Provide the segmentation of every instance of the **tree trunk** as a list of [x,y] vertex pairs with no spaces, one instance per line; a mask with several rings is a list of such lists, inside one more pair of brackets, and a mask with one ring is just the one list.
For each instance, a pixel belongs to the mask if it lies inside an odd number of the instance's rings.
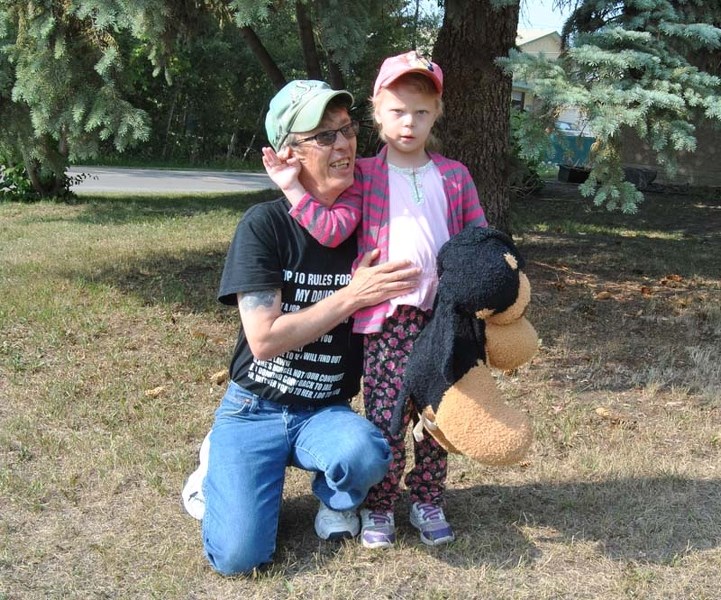
[[444,20],[434,48],[434,60],[442,67],[444,74],[444,116],[438,124],[444,154],[465,164],[477,185],[480,200],[490,224],[510,234],[510,194],[509,177],[511,76],[505,74],[494,62],[497,57],[506,56],[515,43],[519,12],[518,3],[498,9],[493,8],[491,0],[446,0]]
[[[37,159],[33,158],[25,145],[20,142],[20,152],[22,156],[25,169],[34,191],[41,197],[49,197],[56,194],[56,186],[58,178],[62,178],[62,174],[66,171],[63,168],[62,173],[54,173],[52,180],[43,180],[41,163]],[[48,136],[42,138],[42,144],[47,145],[49,141]]]
[[176,86],[173,97],[167,118],[166,125],[165,138],[163,147],[162,154],[163,159],[166,159],[168,155],[168,149],[169,145],[172,122],[176,106],[178,95],[178,90]]
[[340,90],[345,89],[345,85],[343,73],[337,63],[333,59],[332,55],[330,53],[328,59],[329,78],[328,82],[333,89]]
[[240,28],[241,35],[248,46],[260,63],[264,71],[271,81],[274,86],[279,90],[287,83],[285,78],[276,63],[254,31],[250,26],[245,26]]
[[320,62],[316,47],[312,24],[311,20],[303,0],[296,0],[296,17],[298,25],[300,41],[304,57],[308,79],[323,80],[323,76]]
[[25,169],[27,173],[33,188],[36,193],[41,196],[45,196],[45,191],[39,176],[39,165],[37,161],[33,159],[25,159],[24,162]]

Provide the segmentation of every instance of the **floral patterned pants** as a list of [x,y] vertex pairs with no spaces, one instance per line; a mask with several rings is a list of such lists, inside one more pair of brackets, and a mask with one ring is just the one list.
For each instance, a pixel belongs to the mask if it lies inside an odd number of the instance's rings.
[[[391,448],[392,458],[388,471],[384,479],[370,490],[366,498],[365,506],[372,510],[392,510],[400,494],[400,484],[406,465],[405,434],[410,420],[417,422],[418,416],[407,401],[400,432],[395,436],[390,434],[390,424],[394,406],[398,400],[407,360],[416,338],[429,319],[430,312],[411,306],[399,306],[391,316],[386,319],[381,332],[364,335],[364,357],[363,390],[366,417],[381,430]],[[410,502],[428,502],[439,505],[443,504],[443,494],[447,472],[447,452],[427,432],[419,443],[413,440],[415,464],[405,477],[405,484],[409,491]]]

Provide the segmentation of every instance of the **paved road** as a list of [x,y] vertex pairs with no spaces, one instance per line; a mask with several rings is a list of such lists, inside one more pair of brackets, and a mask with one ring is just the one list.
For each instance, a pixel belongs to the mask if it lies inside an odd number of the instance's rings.
[[68,169],[68,175],[72,176],[81,173],[88,173],[93,176],[72,187],[73,191],[80,195],[101,192],[129,192],[141,194],[146,193],[181,192],[230,192],[262,190],[276,187],[266,174],[233,172],[153,169],[85,166],[76,166]]

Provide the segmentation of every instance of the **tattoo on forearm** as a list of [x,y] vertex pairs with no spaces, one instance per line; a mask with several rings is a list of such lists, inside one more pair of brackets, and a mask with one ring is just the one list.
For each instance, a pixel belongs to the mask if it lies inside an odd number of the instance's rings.
[[243,293],[240,298],[240,308],[244,310],[254,310],[260,307],[268,308],[272,308],[276,296],[279,290],[266,290],[264,291]]

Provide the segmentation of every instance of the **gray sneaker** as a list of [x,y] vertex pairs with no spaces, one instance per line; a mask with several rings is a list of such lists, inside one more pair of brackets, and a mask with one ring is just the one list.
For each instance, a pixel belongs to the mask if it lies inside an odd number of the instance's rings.
[[336,511],[331,509],[321,502],[315,518],[315,531],[319,538],[326,540],[337,540],[355,537],[360,532],[360,527],[357,513],[353,510],[347,511]]
[[199,454],[199,466],[188,478],[184,486],[181,494],[184,507],[187,512],[194,518],[198,520],[202,520],[204,515],[205,507],[205,501],[202,488],[203,484],[208,468],[208,461],[210,442],[210,431],[202,442]]

